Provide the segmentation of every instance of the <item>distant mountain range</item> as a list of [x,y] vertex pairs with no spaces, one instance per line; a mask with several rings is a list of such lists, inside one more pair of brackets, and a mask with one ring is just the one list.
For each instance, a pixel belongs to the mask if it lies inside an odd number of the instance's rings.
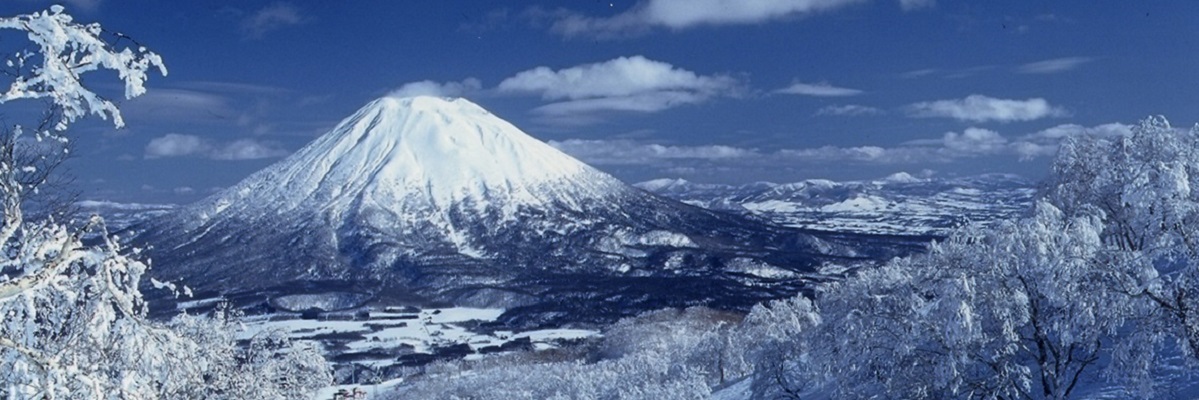
[[506,308],[504,323],[521,326],[555,325],[571,321],[606,321],[643,310],[701,304],[740,309],[763,300],[792,294],[825,277],[817,271],[823,264],[854,265],[921,249],[922,240],[814,232],[777,226],[761,220],[685,204],[625,184],[537,140],[467,100],[417,97],[377,99],[292,156],[206,199],[132,225],[135,243],[150,248],[153,278],[186,284],[200,293],[240,299],[245,305],[272,304],[272,299],[346,297],[373,304],[446,304]]
[[956,178],[917,178],[905,173],[898,173],[879,180],[839,182],[824,180],[807,180],[788,184],[756,183],[741,185],[726,185],[694,183],[679,179],[662,179],[643,182],[634,185],[650,192],[708,209],[726,211],[757,217],[782,226],[816,230],[870,234],[944,236],[952,229],[971,221],[983,223],[1015,217],[1029,209],[1037,191],[1035,183],[1015,175],[995,174]]

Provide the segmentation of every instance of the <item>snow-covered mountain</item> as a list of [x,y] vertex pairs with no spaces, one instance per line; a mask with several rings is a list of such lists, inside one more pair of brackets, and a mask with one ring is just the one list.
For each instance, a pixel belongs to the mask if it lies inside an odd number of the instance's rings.
[[757,216],[779,225],[816,230],[870,234],[943,236],[955,227],[970,221],[985,222],[1013,218],[1029,209],[1036,193],[1035,183],[1014,175],[990,174],[970,177],[939,179],[914,177],[906,173],[898,173],[879,180],[838,182],[823,180],[807,180],[788,184],[758,183],[743,185],[727,185],[694,183],[679,179],[662,179],[643,182],[634,185],[648,191],[701,207]]
[[799,290],[822,261],[845,262],[909,251],[917,246],[911,243],[888,243],[873,247],[850,245],[859,239],[834,235],[819,237],[665,199],[625,184],[552,148],[467,100],[417,97],[376,99],[327,133],[286,159],[213,196],[135,227],[139,242],[150,245],[156,279],[179,281],[199,291],[264,295],[330,291],[367,293],[376,301],[435,302],[523,309],[540,320],[521,322],[534,325],[555,318],[609,318],[643,309],[715,302],[736,307]]

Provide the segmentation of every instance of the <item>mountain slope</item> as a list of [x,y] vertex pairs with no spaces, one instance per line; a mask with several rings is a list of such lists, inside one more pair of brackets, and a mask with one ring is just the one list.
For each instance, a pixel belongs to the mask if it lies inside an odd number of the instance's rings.
[[[853,238],[822,238],[668,200],[627,185],[548,146],[465,99],[415,98],[375,100],[302,150],[218,194],[137,227],[138,241],[150,245],[156,279],[178,281],[202,291],[263,297],[335,290],[369,294],[378,302],[440,302],[537,310],[530,325],[552,318],[587,318],[563,310],[571,307],[616,315],[662,306],[718,303],[739,306],[797,291],[818,264],[830,260],[845,262],[912,249],[907,243],[863,251],[846,244]],[[612,310],[593,310],[597,301],[611,302]],[[694,289],[678,292],[676,284]]]

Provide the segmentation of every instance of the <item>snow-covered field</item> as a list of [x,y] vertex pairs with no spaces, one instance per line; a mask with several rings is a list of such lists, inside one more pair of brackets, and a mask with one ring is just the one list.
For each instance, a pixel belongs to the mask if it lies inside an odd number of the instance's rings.
[[505,310],[459,307],[412,310],[359,311],[353,314],[335,313],[313,318],[304,318],[295,314],[272,314],[251,316],[244,319],[245,328],[240,334],[241,339],[248,339],[264,331],[275,329],[285,332],[293,339],[317,341],[331,358],[372,368],[383,368],[399,364],[425,362],[435,359],[419,355],[455,358],[477,359],[493,353],[518,349],[541,350],[555,348],[567,342],[600,336],[598,331],[579,329],[551,329],[520,332],[506,331],[489,332],[473,328],[483,323],[492,322],[499,318]]

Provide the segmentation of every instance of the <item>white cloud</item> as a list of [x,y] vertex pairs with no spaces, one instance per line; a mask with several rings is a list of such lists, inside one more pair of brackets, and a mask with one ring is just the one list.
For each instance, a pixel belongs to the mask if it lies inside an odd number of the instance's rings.
[[148,91],[143,95],[127,101],[121,108],[122,113],[127,121],[166,121],[170,122],[189,121],[210,121],[216,119],[232,118],[235,113],[226,98],[222,96],[198,91],[166,88]]
[[582,65],[555,71],[547,67],[539,67],[521,72],[501,82],[497,88],[502,92],[513,92],[540,93],[546,100],[591,98],[596,97],[614,97],[662,91],[685,91],[701,93],[711,93],[727,90],[736,83],[733,79],[722,76],[702,76],[690,71],[675,67],[668,63],[648,59],[642,56],[619,57],[605,62]]
[[252,139],[240,139],[214,149],[208,154],[208,157],[217,160],[248,160],[270,158],[276,158],[286,156],[289,152],[273,144],[262,142]]
[[699,103],[716,96],[736,94],[739,84],[736,79],[720,75],[704,76],[663,62],[651,60],[641,56],[618,58],[603,62],[576,66],[555,71],[543,66],[521,72],[502,81],[497,87],[498,93],[539,95],[542,99],[555,102],[537,108],[533,112],[546,116],[556,116],[585,114],[600,111],[627,111],[654,112],[681,105]]
[[1070,57],[1066,58],[1061,58],[1045,60],[1023,64],[1016,69],[1017,72],[1028,74],[1049,74],[1063,72],[1075,69],[1080,66],[1093,60],[1092,58],[1082,57]]
[[840,163],[867,165],[890,165],[944,163],[982,157],[1009,157],[1023,160],[1054,156],[1061,139],[1070,134],[1085,134],[1109,136],[1126,134],[1131,126],[1115,123],[1088,127],[1073,125],[1061,125],[1037,132],[1009,138],[994,130],[972,127],[927,139],[914,140],[893,146],[827,146],[768,150],[724,145],[705,145],[691,146],[667,145],[627,139],[609,140],[590,140],[574,139],[549,142],[555,147],[590,164],[616,166],[651,166],[662,170],[677,169],[710,170],[717,168],[777,168],[801,165],[825,165]]
[[152,139],[146,146],[144,152],[144,158],[151,159],[178,157],[200,157],[218,160],[245,160],[282,157],[289,153],[272,143],[261,142],[253,139],[241,139],[225,144],[215,144],[210,141],[195,135],[169,133],[164,136]]
[[777,167],[797,164],[812,163],[902,164],[909,163],[944,162],[959,157],[976,156],[978,152],[956,152],[939,145],[942,140],[935,140],[936,145],[904,145],[895,147],[863,146],[840,147],[836,146],[825,146],[812,148],[780,149],[769,152],[761,151],[757,149],[722,145],[688,146],[665,145],[628,140],[573,140],[551,141],[551,145],[585,162],[596,165],[615,165],[619,166],[636,165],[680,168],[709,167],[716,165]]
[[876,146],[858,146],[850,147],[824,146],[816,148],[792,149],[784,149],[777,152],[776,156],[783,162],[793,162],[806,163],[851,162],[867,164],[897,164],[944,161],[931,156],[933,152],[928,149],[912,147],[895,147],[887,148]]
[[678,30],[707,25],[738,25],[753,24],[790,17],[807,15],[865,2],[865,0],[642,0],[625,12],[609,17],[591,17],[567,12],[550,26],[553,31],[567,37],[581,36],[585,35],[606,38],[636,35],[655,28]]
[[1109,123],[1091,127],[1087,127],[1075,124],[1064,124],[1045,129],[1026,136],[1025,138],[1031,140],[1059,140],[1069,136],[1078,135],[1091,135],[1105,137],[1126,136],[1131,134],[1133,126],[1120,123]]
[[387,96],[396,97],[430,96],[443,97],[462,97],[478,91],[482,89],[481,81],[472,77],[459,82],[448,82],[440,83],[430,80],[426,80],[414,82],[409,82],[390,92]]
[[289,3],[283,2],[276,2],[246,17],[241,24],[241,28],[243,32],[247,37],[255,39],[263,37],[268,32],[288,26],[305,23],[308,19],[300,14],[300,10],[295,6]]
[[935,0],[900,0],[901,8],[905,11],[909,11],[926,8],[930,8],[935,6],[936,2]]
[[775,90],[774,93],[804,95],[822,97],[834,97],[853,96],[863,93],[862,90],[846,88],[836,87],[826,83],[818,83],[812,84],[796,82],[785,88]]
[[1012,145],[1018,154],[1024,159],[1046,156],[1051,156],[1055,154],[1061,141],[1069,136],[1088,135],[1103,137],[1113,137],[1130,135],[1133,127],[1122,123],[1108,123],[1089,127],[1073,124],[1062,124],[1019,137]]
[[915,103],[908,106],[908,113],[914,117],[936,117],[951,118],[965,121],[978,122],[994,121],[1001,122],[1028,121],[1050,117],[1059,117],[1068,115],[1067,111],[1059,107],[1050,105],[1047,101],[1041,98],[1032,98],[1025,100],[998,99],[976,94],[962,99],[954,99]]
[[965,154],[974,153],[993,153],[1002,151],[1008,145],[1008,140],[995,131],[973,127],[965,129],[962,133],[950,132],[944,134],[942,141],[945,149],[956,152]]
[[913,140],[894,147],[865,146],[853,147],[835,147],[829,146],[811,149],[785,150],[780,152],[798,160],[833,162],[855,162],[873,164],[911,164],[933,162],[950,162],[956,160],[984,156],[1013,155],[1023,159],[1029,158],[1027,146],[1034,145],[1026,142],[1013,142],[996,131],[974,127],[969,127],[960,132],[945,132],[940,138]]
[[706,95],[688,92],[654,92],[616,97],[609,97],[575,100],[552,103],[535,108],[533,112],[545,116],[566,116],[603,111],[655,112],[681,105],[698,103],[708,99]]
[[177,157],[190,156],[204,153],[210,150],[210,146],[198,136],[192,135],[170,133],[161,137],[153,139],[148,143],[145,149],[145,158],[149,159],[171,157]]
[[711,160],[734,159],[761,156],[756,150],[719,145],[695,146],[679,146],[643,143],[630,140],[588,140],[572,139],[563,141],[549,141],[550,145],[590,164],[605,165],[652,164],[662,160],[693,159]]
[[815,115],[820,116],[856,116],[879,115],[886,114],[883,110],[874,107],[852,104],[846,105],[833,105],[822,107],[815,112]]

